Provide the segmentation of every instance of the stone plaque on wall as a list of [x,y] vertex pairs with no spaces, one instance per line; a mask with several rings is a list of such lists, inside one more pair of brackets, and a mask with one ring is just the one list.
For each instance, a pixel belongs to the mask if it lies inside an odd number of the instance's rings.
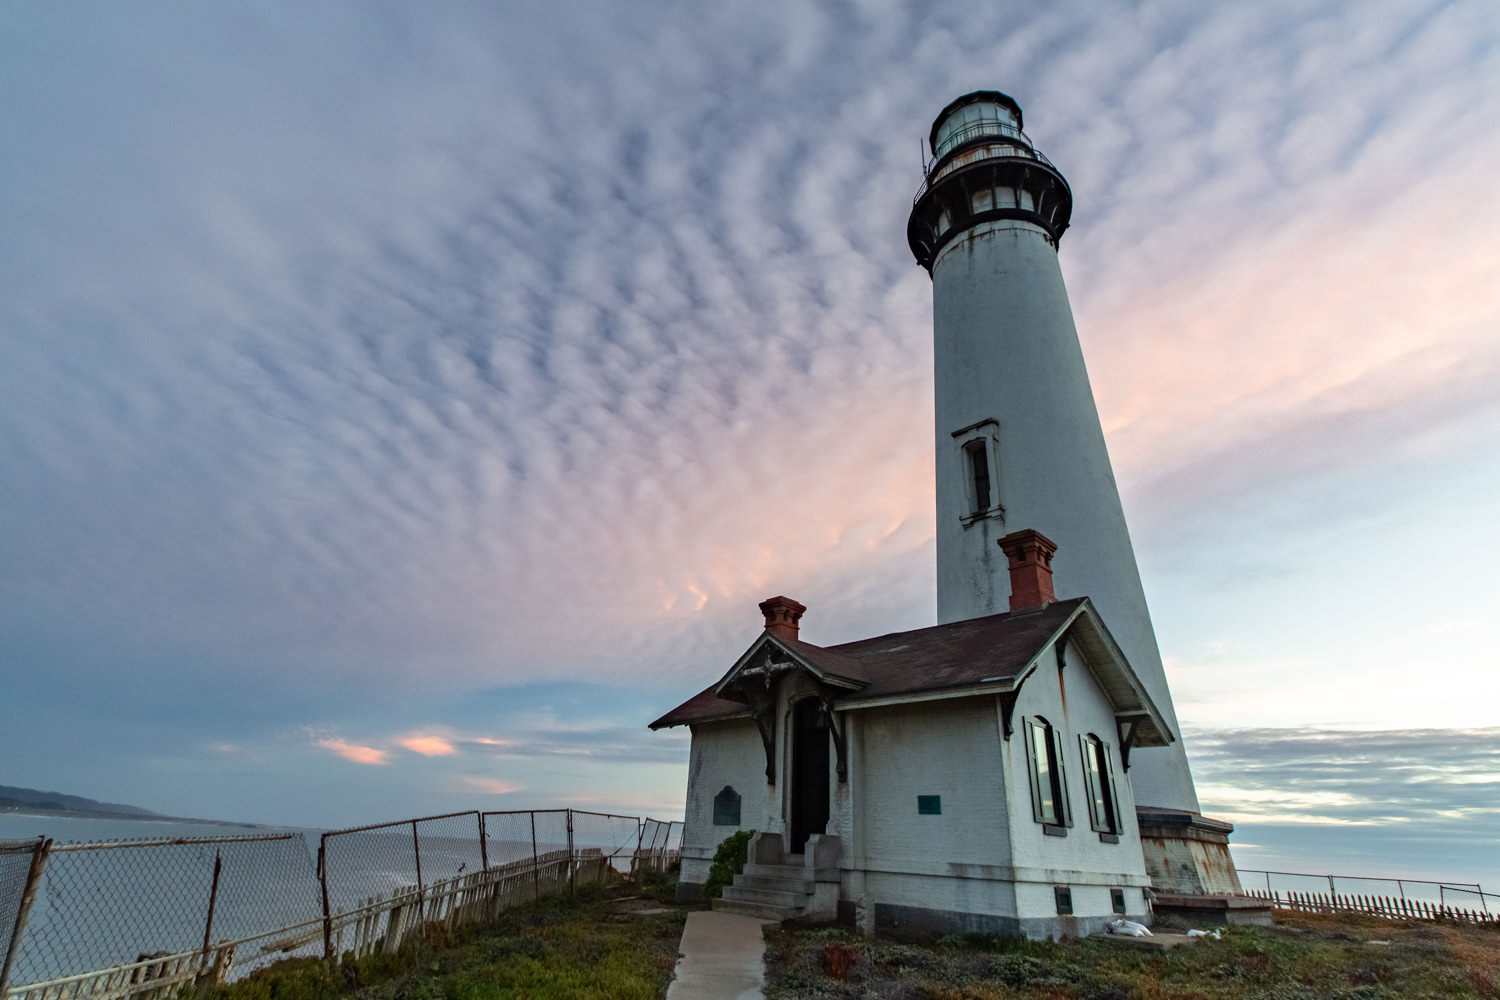
[[741,796],[730,786],[726,786],[714,797],[713,808],[713,825],[739,826],[741,819]]

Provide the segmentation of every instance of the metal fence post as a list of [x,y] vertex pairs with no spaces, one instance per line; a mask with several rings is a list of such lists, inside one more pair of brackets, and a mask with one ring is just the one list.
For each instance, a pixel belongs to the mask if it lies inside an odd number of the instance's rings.
[[325,960],[331,963],[335,958],[333,951],[332,929],[328,882],[326,850],[328,835],[326,831],[321,837],[318,852],[318,874],[321,887],[321,894],[324,928],[324,946]]
[[534,895],[536,900],[540,901],[539,872],[539,861],[536,836],[535,811],[529,812],[531,828],[531,839],[533,850],[533,871]]
[[425,889],[422,871],[418,830],[418,822],[412,819],[411,823],[416,872],[418,884],[418,915],[425,917]]
[[213,871],[209,901],[202,948],[206,960],[210,945],[217,897],[222,867],[222,859],[221,852],[216,849],[215,865]]
[[566,822],[568,857],[568,867],[570,887],[570,894],[576,894],[576,888],[574,854],[574,833],[573,812],[570,807],[566,812]]
[[479,814],[479,830],[482,870],[488,871],[487,846],[487,832],[485,814],[481,811]]
[[0,965],[0,997],[4,996],[14,964],[19,952],[24,930],[53,841],[39,836],[33,853],[21,899],[3,961]]

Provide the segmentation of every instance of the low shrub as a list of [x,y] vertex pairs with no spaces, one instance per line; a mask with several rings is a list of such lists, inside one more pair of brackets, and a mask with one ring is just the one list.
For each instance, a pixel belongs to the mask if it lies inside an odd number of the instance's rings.
[[735,877],[741,873],[748,857],[748,845],[755,831],[740,831],[725,838],[718,846],[704,888],[704,899],[720,898],[724,888],[732,883]]

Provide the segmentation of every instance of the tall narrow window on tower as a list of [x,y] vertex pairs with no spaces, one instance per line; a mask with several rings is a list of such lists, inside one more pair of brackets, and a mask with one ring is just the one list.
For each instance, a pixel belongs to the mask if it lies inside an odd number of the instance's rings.
[[972,499],[971,514],[982,514],[991,507],[991,482],[987,449],[983,440],[968,443],[965,448],[972,484]]
[[1004,521],[1005,512],[1003,504],[999,460],[999,423],[991,417],[952,432],[953,458],[944,460],[957,463],[950,475],[953,480],[961,479],[964,485],[962,495],[955,498],[961,500],[962,506],[954,512],[966,528],[981,519],[994,518]]

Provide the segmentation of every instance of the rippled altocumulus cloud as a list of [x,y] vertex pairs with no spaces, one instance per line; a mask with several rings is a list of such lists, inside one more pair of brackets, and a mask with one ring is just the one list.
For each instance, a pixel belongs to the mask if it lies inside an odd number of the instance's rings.
[[1071,179],[1080,207],[1062,254],[1121,479],[1143,537],[1168,549],[1204,510],[1327,473],[1330,458],[1410,447],[1494,413],[1495,201],[1451,194],[1484,190],[1495,153],[1496,27],[1484,4],[1063,5],[1047,11],[951,4],[779,2],[706,8],[572,3],[524,14],[476,5],[323,7],[294,15],[256,6],[68,17],[38,8],[11,28],[0,73],[14,99],[1,133],[10,178],[0,198],[0,466],[0,601],[10,648],[84,685],[129,663],[131,684],[215,684],[241,670],[283,687],[406,687],[582,677],[681,683],[715,673],[756,626],[755,601],[784,590],[809,603],[808,632],[828,642],[931,620],[929,283],[904,248],[904,218],[920,174],[917,141],[942,103],[973,86],[1002,86],[1021,100],[1031,132]]

